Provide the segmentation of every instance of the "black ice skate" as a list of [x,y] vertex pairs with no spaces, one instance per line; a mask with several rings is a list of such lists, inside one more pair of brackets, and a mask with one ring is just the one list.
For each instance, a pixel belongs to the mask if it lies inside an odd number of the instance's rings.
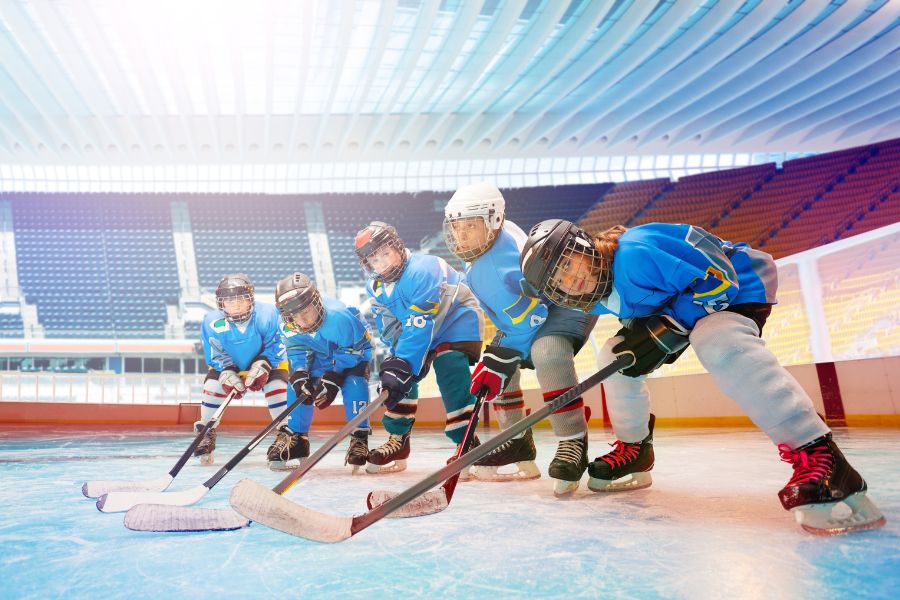
[[352,473],[356,474],[359,468],[366,465],[368,453],[368,438],[369,432],[366,430],[357,430],[351,434],[350,441],[345,457],[345,465],[349,464],[352,468]]
[[[213,452],[216,445],[216,428],[209,428],[207,432],[194,451],[193,456],[199,457],[200,464],[205,466],[212,465],[214,461],[214,457]],[[199,433],[204,428],[205,423],[201,421],[197,421],[194,425],[195,433]]]
[[308,435],[294,432],[288,425],[280,425],[276,439],[267,451],[268,466],[272,470],[290,470],[298,466],[301,459],[309,456],[310,450]]
[[[458,481],[468,481],[473,478],[472,467],[470,466],[462,470],[459,474]],[[468,450],[478,447],[481,443],[476,434],[473,434],[472,442]],[[456,460],[457,455],[461,455],[460,450],[460,446],[458,443],[455,454],[446,460],[446,464],[449,464]]]
[[[473,477],[478,480],[499,482],[536,479],[540,477],[540,472],[535,463],[536,453],[532,430],[528,429],[522,437],[509,440],[475,463],[471,470]],[[515,465],[516,471],[505,470],[501,472],[500,468],[509,465]]]
[[371,474],[384,474],[404,471],[410,452],[409,432],[402,435],[391,434],[386,442],[379,447],[368,452],[366,471]]
[[652,478],[650,472],[654,465],[653,432],[655,421],[655,416],[651,414],[649,422],[649,433],[642,441],[634,443],[626,443],[618,440],[612,444],[614,450],[595,459],[588,467],[589,478],[588,485],[589,489],[596,492],[610,492],[636,490],[648,487],[652,484]]
[[873,529],[883,526],[886,520],[874,503],[866,496],[867,488],[866,482],[848,462],[834,442],[830,433],[795,450],[784,444],[778,446],[783,461],[792,463],[794,475],[778,495],[784,508],[794,513],[797,521],[805,531],[818,535],[835,535],[857,530]]
[[560,441],[555,455],[548,468],[548,475],[556,481],[554,491],[554,495],[561,496],[572,494],[578,487],[581,478],[588,466],[587,451],[588,442],[586,433],[583,437],[570,440],[564,440]]

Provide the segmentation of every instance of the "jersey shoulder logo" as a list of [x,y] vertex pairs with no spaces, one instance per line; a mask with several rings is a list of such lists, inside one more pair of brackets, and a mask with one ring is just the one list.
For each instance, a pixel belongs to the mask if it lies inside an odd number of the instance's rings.
[[223,318],[214,322],[212,326],[213,331],[217,333],[222,333],[228,331],[230,327],[227,320]]
[[541,326],[546,320],[546,318],[541,316],[537,314],[532,314],[530,321],[530,326],[533,328]]

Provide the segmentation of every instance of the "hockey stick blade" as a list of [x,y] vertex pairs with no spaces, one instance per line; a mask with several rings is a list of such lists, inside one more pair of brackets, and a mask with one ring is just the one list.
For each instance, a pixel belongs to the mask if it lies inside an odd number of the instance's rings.
[[82,492],[85,497],[92,498],[98,498],[112,491],[135,492],[161,492],[168,488],[174,478],[168,474],[159,478],[140,481],[110,480],[98,480],[85,482],[82,487]]
[[137,504],[157,504],[177,506],[187,506],[195,503],[204,497],[210,489],[202,484],[186,490],[174,492],[132,492],[112,491],[100,497],[96,504],[98,510],[105,513],[125,512]]
[[135,531],[164,532],[182,532],[227,531],[240,529],[249,525],[249,520],[230,509],[218,509],[196,508],[155,504],[140,504],[128,510],[124,518],[124,526]]
[[504,443],[573,401],[585,392],[616,372],[633,364],[635,358],[630,355],[621,355],[604,368],[492,438],[407,489],[365,513],[351,517],[341,517],[322,513],[295,503],[282,497],[275,498],[273,493],[249,480],[243,480],[232,490],[231,505],[236,511],[250,519],[292,535],[315,541],[338,542],[353,536],[419,497],[432,488],[460,472]]
[[90,498],[98,498],[112,491],[149,492],[162,492],[168,487],[193,454],[207,432],[221,417],[225,409],[234,397],[234,390],[224,399],[211,418],[197,434],[191,443],[166,476],[158,479],[142,481],[89,481],[83,484],[82,489],[83,495]]
[[335,543],[349,538],[352,534],[351,528],[353,521],[353,517],[339,517],[318,512],[293,502],[249,479],[243,479],[232,489],[230,502],[237,512],[252,520],[272,528],[299,537],[320,542]]

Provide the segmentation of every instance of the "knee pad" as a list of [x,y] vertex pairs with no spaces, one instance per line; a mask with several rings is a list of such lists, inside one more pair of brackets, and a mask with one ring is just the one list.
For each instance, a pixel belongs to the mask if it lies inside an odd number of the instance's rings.
[[531,359],[535,366],[536,370],[540,370],[571,367],[574,363],[574,349],[569,338],[562,336],[545,336],[536,340],[533,344],[531,350]]

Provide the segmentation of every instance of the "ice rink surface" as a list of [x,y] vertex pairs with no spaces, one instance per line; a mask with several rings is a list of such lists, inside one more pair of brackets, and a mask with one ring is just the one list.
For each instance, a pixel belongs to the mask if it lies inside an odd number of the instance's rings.
[[[825,539],[803,532],[775,496],[792,473],[763,434],[751,429],[657,429],[654,485],[646,490],[601,495],[586,490],[586,476],[572,500],[556,500],[547,475],[533,482],[460,484],[447,511],[415,519],[386,519],[341,544],[326,545],[295,538],[256,524],[234,532],[168,534],[133,532],[123,527],[121,514],[101,514],[79,489],[90,479],[140,479],[164,476],[191,439],[189,431],[96,431],[48,426],[7,428],[0,436],[0,598],[374,598],[426,596],[434,598],[847,598],[898,598],[900,579],[900,434],[896,429],[838,429],[835,437],[850,461],[868,481],[871,496],[888,518],[886,528]],[[453,448],[440,431],[414,430],[409,470],[401,474],[351,477],[343,462],[345,442],[287,493],[288,498],[324,512],[347,515],[364,511],[367,492],[376,488],[400,490],[442,466]],[[266,441],[195,506],[226,507],[231,486],[245,476],[272,487],[284,476],[265,468]],[[254,434],[253,430],[225,430],[220,433],[215,466],[220,466]],[[205,481],[216,469],[191,463],[169,489],[186,489]],[[538,465],[544,473],[556,447],[550,430],[537,430]],[[598,429],[590,435],[590,456],[606,453],[613,434]],[[376,428],[372,446],[385,440],[385,431]],[[314,449],[329,433],[313,432]]]

